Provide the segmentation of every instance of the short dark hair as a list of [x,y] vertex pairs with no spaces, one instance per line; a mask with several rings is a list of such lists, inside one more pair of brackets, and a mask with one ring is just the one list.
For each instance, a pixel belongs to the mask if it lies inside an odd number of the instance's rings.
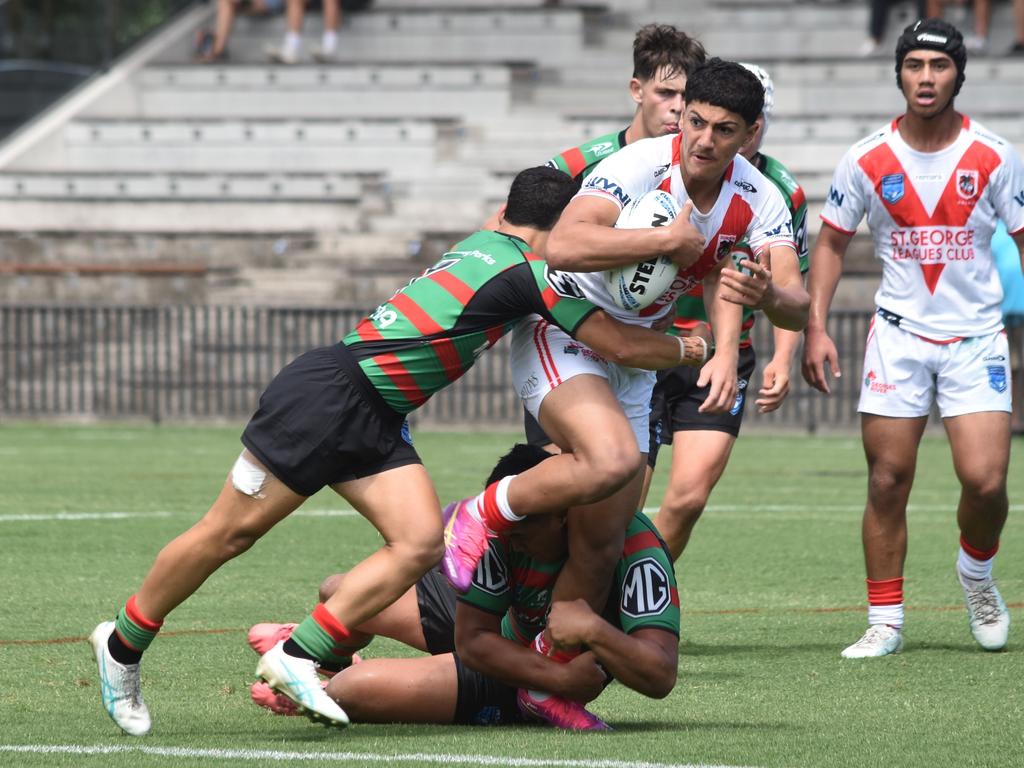
[[530,227],[543,231],[550,230],[558,219],[562,211],[579,188],[579,182],[558,169],[545,166],[538,166],[521,171],[514,179],[511,185],[503,218],[512,225]]
[[688,75],[705,62],[706,55],[704,47],[699,41],[673,26],[665,24],[647,24],[639,29],[633,42],[633,77],[643,80],[651,80],[661,68],[665,68],[669,77],[681,74]]
[[551,458],[552,454],[538,446],[527,444],[515,444],[510,451],[500,458],[484,485],[488,486],[506,476],[519,474],[528,470],[546,459]]
[[711,59],[689,75],[686,87],[686,98],[688,104],[699,102],[723,108],[741,116],[748,126],[754,123],[763,110],[764,98],[764,87],[756,76],[737,62],[725,61],[716,57]]

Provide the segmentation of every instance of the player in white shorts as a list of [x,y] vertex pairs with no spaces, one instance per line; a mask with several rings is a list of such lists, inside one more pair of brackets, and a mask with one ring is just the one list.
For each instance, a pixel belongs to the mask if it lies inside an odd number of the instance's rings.
[[1024,165],[1008,143],[954,110],[953,101],[964,80],[966,53],[960,32],[944,21],[931,19],[908,26],[896,48],[897,82],[907,102],[906,113],[850,149],[835,172],[810,268],[811,317],[806,334],[803,375],[811,385],[828,394],[827,369],[839,376],[836,348],[825,328],[828,309],[842,270],[843,255],[865,213],[884,276],[875,297],[877,308],[866,346],[859,407],[870,480],[862,530],[867,576],[869,630],[841,654],[846,658],[879,657],[901,650],[903,619],[903,569],[907,547],[906,506],[914,475],[918,446],[933,402],[937,404],[950,444],[961,493],[957,514],[961,540],[956,570],[965,593],[972,635],[984,649],[999,650],[1008,642],[1009,614],[990,573],[1008,511],[1006,483],[1010,449],[1010,369],[1000,307],[1002,292],[989,245],[998,217],[1005,221],[1019,248],[1024,247]]
[[[702,383],[710,383],[710,393],[702,408],[710,412],[726,412],[735,401],[741,306],[727,301],[721,273],[736,242],[748,240],[755,251],[769,255],[784,284],[790,271],[800,283],[790,215],[778,190],[736,152],[750,136],[762,109],[764,90],[755,76],[737,64],[714,59],[688,75],[686,105],[679,134],[636,141],[599,163],[566,209],[548,241],[549,285],[564,294],[584,296],[622,321],[648,326],[672,313],[677,295],[702,282],[709,297],[717,350],[701,371]],[[597,453],[606,456],[604,482],[614,485],[598,506],[573,509],[570,524],[570,556],[555,589],[555,600],[583,598],[593,606],[606,600],[610,573],[640,493],[648,435],[648,417],[653,377],[602,362],[595,354],[535,323],[531,333],[520,333],[514,355],[515,377],[524,400],[552,441],[578,454]],[[598,271],[651,258],[670,252],[682,269],[670,289],[649,308],[634,313],[620,309],[612,300]],[[658,188],[675,195],[683,213],[666,227],[644,230],[614,229],[620,210],[632,200]],[[779,320],[799,330],[806,320],[807,298],[801,286],[798,292],[778,288]],[[446,562],[450,553],[470,564],[477,555],[453,537],[446,544]],[[516,513],[515,486],[510,486],[506,501],[509,512]],[[630,411],[631,423],[623,419],[616,393]],[[549,642],[541,635],[536,646],[545,651]],[[539,358],[540,366],[522,361]],[[572,387],[560,386],[570,378]]]

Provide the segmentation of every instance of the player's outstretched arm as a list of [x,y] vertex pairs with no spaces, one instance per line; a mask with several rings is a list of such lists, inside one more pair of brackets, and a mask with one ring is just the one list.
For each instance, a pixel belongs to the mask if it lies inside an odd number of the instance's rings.
[[645,328],[619,322],[603,311],[599,310],[590,314],[576,330],[575,337],[609,361],[627,367],[655,370],[671,368],[681,364],[700,366],[708,359],[708,345],[701,336],[675,337]]
[[720,296],[722,267],[712,270],[703,280],[705,306],[711,326],[715,330],[716,348],[713,356],[702,368],[697,383],[698,387],[709,386],[709,393],[698,410],[702,413],[724,413],[734,406],[738,385],[738,376],[737,372],[742,315],[741,306],[726,301]]
[[687,267],[696,261],[703,252],[704,238],[690,221],[692,204],[687,202],[677,218],[665,227],[633,229],[618,229],[614,227],[620,212],[616,204],[597,196],[587,195],[572,199],[551,231],[547,242],[545,257],[551,269],[577,272],[598,271],[640,262],[669,253],[680,267]]
[[553,602],[548,619],[548,628],[554,642],[559,645],[570,646],[585,644],[614,678],[628,687],[651,698],[663,698],[669,694],[676,683],[678,662],[678,638],[668,631],[653,628],[639,629],[628,635],[595,613],[584,600]]
[[837,378],[841,376],[836,347],[827,332],[827,316],[843,267],[843,259],[854,234],[840,231],[824,222],[815,243],[809,273],[808,288],[810,296],[810,308],[808,324],[805,333],[805,341],[802,365],[803,376],[807,383],[826,394],[830,393],[827,377],[826,368]]
[[778,327],[795,331],[803,330],[808,321],[809,295],[804,286],[795,250],[786,245],[776,245],[758,259],[743,259],[739,266],[748,271],[743,272],[729,268],[723,268],[721,284],[722,288],[721,295],[724,300],[763,311],[772,323]]
[[455,632],[456,651],[465,664],[476,671],[497,679],[511,686],[544,691],[585,704],[600,694],[607,679],[592,653],[583,654],[568,663],[557,662],[533,650],[503,637],[500,631],[501,618],[459,601],[456,607]]

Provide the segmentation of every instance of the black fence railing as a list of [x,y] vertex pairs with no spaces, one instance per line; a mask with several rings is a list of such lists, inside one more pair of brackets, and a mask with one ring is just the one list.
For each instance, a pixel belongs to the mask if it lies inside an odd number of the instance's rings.
[[[365,313],[356,309],[308,309],[232,306],[124,306],[114,307],[0,306],[0,416],[26,418],[81,417],[165,420],[244,419],[252,413],[261,391],[280,368],[303,351],[339,340]],[[805,386],[794,362],[792,394],[779,412],[763,415],[748,407],[748,424],[811,430],[854,427],[863,346],[870,315],[862,313],[834,313],[829,325],[842,357],[844,377],[836,381],[832,397],[825,397]],[[430,400],[416,415],[417,422],[437,424],[520,424],[521,412],[508,367],[506,339],[482,357],[465,377]],[[772,355],[771,325],[763,321],[755,326],[755,346],[760,352],[759,369]],[[752,400],[760,380],[759,372],[750,386]]]

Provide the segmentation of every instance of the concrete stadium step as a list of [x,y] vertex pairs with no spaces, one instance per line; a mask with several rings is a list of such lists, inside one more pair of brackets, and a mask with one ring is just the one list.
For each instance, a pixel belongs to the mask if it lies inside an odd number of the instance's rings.
[[261,118],[276,119],[292,115],[304,118],[460,118],[483,112],[501,113],[508,110],[512,76],[507,67],[474,65],[432,66],[409,66],[401,65],[326,67],[301,66],[289,67],[255,66],[208,67],[194,66],[149,66],[132,79],[98,99],[83,116],[98,118]]
[[433,124],[425,121],[381,122],[345,122],[325,120],[165,120],[82,120],[66,125],[62,136],[23,155],[14,169],[50,170],[236,172],[367,172],[394,171],[411,175],[425,173],[434,162],[437,146],[437,130]]
[[[477,7],[473,9],[375,10],[347,16],[339,30],[338,50],[334,60],[343,63],[385,62],[390,63],[486,62],[493,63],[544,61],[553,64],[570,64],[584,43],[584,12],[577,8],[499,9]],[[279,44],[285,32],[285,20],[278,16],[267,19],[243,17],[238,20],[228,45],[231,61],[245,64],[267,60],[266,46]],[[309,52],[318,46],[321,27],[318,19],[309,19],[304,25],[303,55],[308,62]],[[162,63],[184,62],[193,58],[186,40],[160,57]]]
[[79,173],[59,172],[27,173],[0,174],[0,199],[66,199],[198,200],[332,200],[342,202],[364,203],[370,194],[379,194],[383,178],[382,174],[347,174],[171,173]]
[[202,200],[181,201],[169,200],[114,200],[96,198],[88,200],[7,199],[0,208],[0,232],[57,232],[90,234],[97,233],[273,233],[351,230],[361,229],[364,215],[359,204],[329,200],[323,201],[305,200],[298,206],[293,202],[266,202]]

